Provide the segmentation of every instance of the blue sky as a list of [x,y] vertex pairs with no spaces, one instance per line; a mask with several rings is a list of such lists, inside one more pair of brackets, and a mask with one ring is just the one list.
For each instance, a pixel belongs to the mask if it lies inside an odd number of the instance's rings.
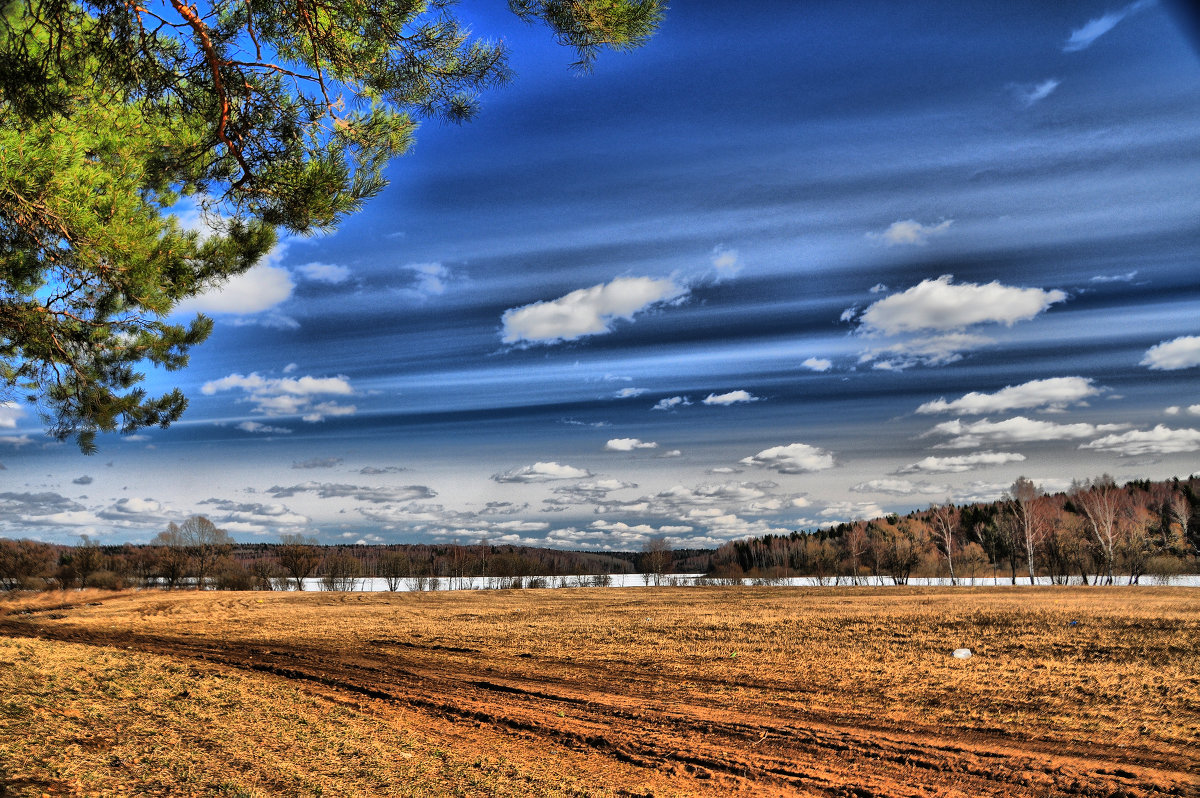
[[1200,57],[1164,5],[1148,2],[869,3],[680,3],[645,49],[603,57],[589,76],[570,72],[571,54],[501,11],[463,4],[476,32],[509,42],[517,80],[485,96],[481,118],[460,128],[425,123],[412,152],[389,167],[390,188],[331,236],[284,241],[262,265],[183,309],[213,314],[217,329],[183,373],[150,375],[150,388],[182,387],[192,400],[183,422],[130,437],[104,436],[94,457],[46,439],[33,409],[0,404],[0,534],[69,542],[84,533],[105,542],[146,541],[169,522],[202,512],[240,539],[274,541],[280,533],[309,533],[324,542],[496,541],[575,548],[638,549],[650,535],[665,534],[676,546],[713,546],[738,537],[812,527],[945,501],[993,500],[1020,474],[1052,490],[1095,474],[1158,479],[1200,470]]

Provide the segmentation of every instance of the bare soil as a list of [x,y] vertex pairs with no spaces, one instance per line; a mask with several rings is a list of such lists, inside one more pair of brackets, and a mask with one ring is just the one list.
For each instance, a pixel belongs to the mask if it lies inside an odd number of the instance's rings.
[[[523,778],[527,794],[909,796],[1200,796],[1200,591],[1184,589],[895,589],[681,588],[400,594],[144,593],[78,598],[75,594],[0,605],[0,635],[150,655],[298,686],[305,694],[387,723],[407,725],[463,756],[504,759],[507,789]],[[445,794],[491,794],[504,791],[487,784],[443,783]],[[252,778],[245,794],[289,791]],[[970,660],[950,656],[960,646],[974,649]]]

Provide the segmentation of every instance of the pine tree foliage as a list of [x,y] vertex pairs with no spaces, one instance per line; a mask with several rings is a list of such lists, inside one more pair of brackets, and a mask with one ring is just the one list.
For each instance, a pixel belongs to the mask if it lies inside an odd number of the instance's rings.
[[[384,166],[411,147],[416,126],[423,118],[462,122],[477,114],[480,92],[509,81],[506,45],[472,36],[446,0],[210,0],[189,5],[185,0],[0,0],[0,398],[19,396],[38,404],[54,438],[74,438],[85,452],[94,451],[96,432],[170,425],[187,406],[179,390],[151,398],[139,387],[146,364],[172,370],[186,366],[188,350],[211,332],[211,322],[201,316],[185,326],[166,322],[166,315],[181,301],[248,269],[271,248],[280,229],[300,235],[329,231],[385,187]],[[519,18],[547,25],[558,42],[575,49],[578,67],[587,69],[601,50],[638,47],[654,32],[666,7],[662,0],[509,0]],[[185,229],[169,211],[187,197],[203,211],[204,231]]]

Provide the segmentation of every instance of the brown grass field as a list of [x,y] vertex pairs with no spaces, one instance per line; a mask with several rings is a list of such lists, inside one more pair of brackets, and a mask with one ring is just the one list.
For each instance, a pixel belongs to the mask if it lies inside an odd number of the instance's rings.
[[[61,593],[0,599],[0,795],[455,796],[601,795],[1028,796],[1200,796],[1200,590],[1179,588],[958,588],[805,589],[755,587],[384,593]],[[966,661],[949,656],[959,646],[976,652]]]

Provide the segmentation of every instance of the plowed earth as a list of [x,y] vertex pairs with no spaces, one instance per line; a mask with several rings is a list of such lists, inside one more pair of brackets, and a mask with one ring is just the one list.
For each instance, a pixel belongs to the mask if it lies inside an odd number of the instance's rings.
[[[428,790],[444,794],[781,795],[848,796],[1200,796],[1200,593],[1185,589],[912,589],[666,588],[412,594],[139,593],[0,604],[0,635],[148,655],[188,664],[193,675],[221,671],[285,684],[384,724],[411,727],[425,746],[440,746],[463,760],[497,758],[508,765],[505,777],[466,785],[454,772]],[[238,783],[244,794],[304,792],[247,771]],[[394,791],[346,783],[343,794]],[[403,759],[396,772],[380,777],[401,788]],[[960,646],[974,649],[970,660],[949,656]]]

